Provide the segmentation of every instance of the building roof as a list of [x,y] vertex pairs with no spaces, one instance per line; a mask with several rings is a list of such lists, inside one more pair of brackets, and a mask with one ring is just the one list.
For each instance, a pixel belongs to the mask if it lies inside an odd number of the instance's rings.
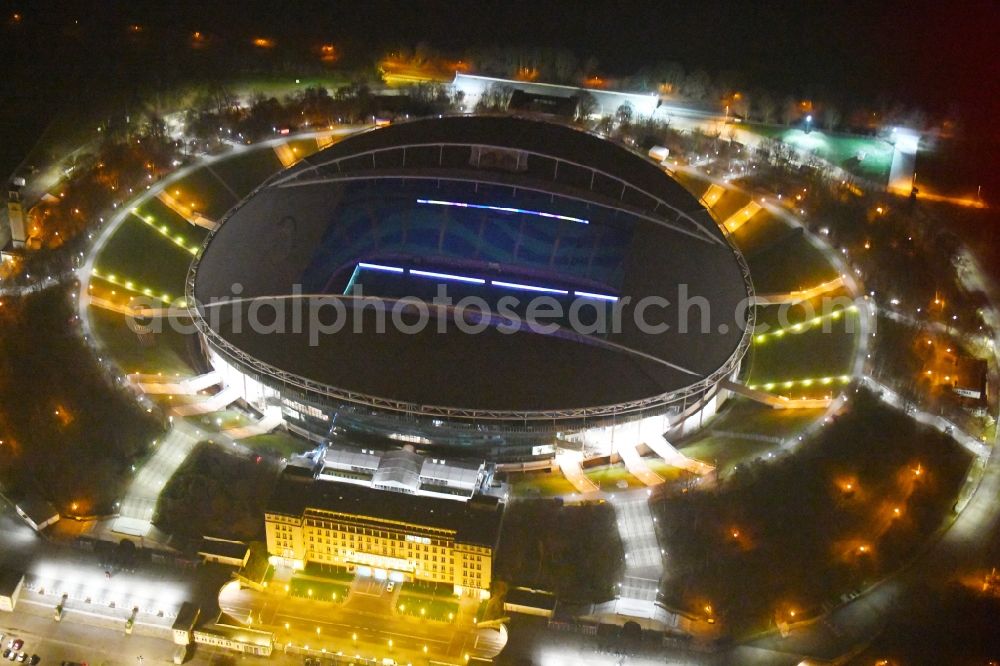
[[354,449],[334,447],[329,447],[325,453],[324,462],[325,466],[336,468],[352,468],[366,470],[374,473],[379,466],[380,456],[367,450]]
[[516,587],[507,591],[504,601],[506,604],[510,604],[550,611],[554,611],[557,601],[557,597],[551,592],[520,587]]
[[184,601],[178,610],[176,618],[172,626],[173,630],[178,631],[189,631],[193,629],[197,622],[200,616],[200,607],[189,601]]
[[0,567],[0,596],[11,597],[16,591],[18,586],[22,583],[24,576],[23,572],[7,568]]
[[223,557],[232,559],[241,560],[246,556],[249,550],[249,545],[243,542],[208,537],[204,537],[201,542],[198,552],[199,555],[208,556]]
[[[736,320],[751,289],[739,254],[698,200],[647,158],[591,134],[562,125],[512,117],[464,116],[408,122],[350,136],[272,178],[228,214],[199,257],[192,291],[204,326],[215,344],[236,347],[240,364],[253,363],[256,372],[276,378],[284,371],[337,399],[415,414],[447,413],[457,418],[477,419],[477,412],[543,412],[538,419],[569,418],[555,412],[616,407],[678,392],[704,379],[729,372],[748,334]],[[621,329],[604,335],[553,334],[525,328],[512,333],[492,326],[478,335],[466,335],[449,319],[443,332],[430,325],[417,334],[390,326],[374,335],[376,315],[368,308],[358,315],[348,307],[340,331],[323,335],[321,344],[310,343],[310,333],[292,322],[294,307],[281,307],[284,333],[261,335],[245,326],[238,332],[232,322],[246,320],[255,299],[294,295],[296,285],[313,285],[306,293],[342,294],[341,281],[361,261],[389,261],[393,259],[428,268],[575,289],[599,290],[598,282],[622,298]],[[588,224],[549,219],[537,224],[491,210],[418,205],[428,195],[507,210],[544,211],[587,218]],[[483,149],[528,153],[524,170],[496,168],[469,162]],[[232,296],[230,286],[242,284],[241,318],[232,311],[211,319],[203,303]],[[646,296],[661,300],[643,311],[648,325],[669,327],[654,334],[637,320],[637,305]],[[607,271],[597,274],[595,255],[614,237]],[[497,234],[469,231],[476,224]]]
[[415,491],[420,486],[420,470],[423,457],[413,451],[406,448],[383,453],[377,469],[372,479],[373,485],[385,486],[390,485],[408,489]]
[[498,540],[503,507],[495,498],[477,497],[465,502],[384,491],[357,485],[318,480],[306,485],[281,478],[266,508],[266,512],[300,517],[308,509],[334,512],[373,522],[383,521],[453,531],[456,541],[494,548]]
[[243,623],[229,615],[220,611],[213,621],[204,623],[197,627],[196,631],[220,636],[230,640],[251,645],[268,646],[272,644],[274,639],[274,633],[261,629],[256,629]]
[[432,458],[425,458],[420,470],[420,479],[427,479],[450,486],[465,487],[475,486],[479,480],[482,464],[446,461]]
[[16,508],[37,525],[40,525],[59,515],[57,510],[54,505],[40,497],[32,495],[16,503]]
[[508,107],[511,109],[557,116],[563,116],[570,119],[574,118],[577,112],[578,98],[574,96],[561,96],[532,93],[514,89]]
[[414,451],[408,444],[401,449],[383,452],[330,447],[325,454],[325,468],[363,470],[372,473],[371,484],[378,486],[396,486],[416,493],[423,483],[468,489],[478,484],[483,462],[453,461],[427,457]]

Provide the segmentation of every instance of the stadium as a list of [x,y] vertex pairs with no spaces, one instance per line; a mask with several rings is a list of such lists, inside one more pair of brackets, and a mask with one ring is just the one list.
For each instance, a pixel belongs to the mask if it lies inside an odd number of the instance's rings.
[[[729,394],[724,383],[736,379],[753,330],[752,285],[744,259],[708,211],[654,161],[595,135],[552,122],[507,116],[456,116],[404,122],[354,135],[269,178],[225,215],[190,268],[185,292],[207,360],[251,406],[280,410],[289,429],[320,440],[351,432],[355,440],[387,438],[509,462],[551,456],[558,442],[601,448],[617,438],[672,433],[696,426]],[[541,299],[555,312],[547,326],[534,326],[531,308]],[[436,303],[442,288],[452,300],[475,299],[477,310]],[[421,326],[419,303],[430,303],[431,323]],[[312,318],[314,302],[326,303],[327,317]]]

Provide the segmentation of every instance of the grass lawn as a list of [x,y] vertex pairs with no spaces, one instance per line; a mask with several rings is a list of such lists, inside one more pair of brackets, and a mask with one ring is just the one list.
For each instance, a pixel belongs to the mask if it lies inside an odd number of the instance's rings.
[[186,205],[212,220],[218,220],[234,205],[238,202],[237,194],[230,191],[206,166],[194,171],[169,188],[169,193],[178,198]]
[[681,442],[676,446],[684,455],[718,466],[721,478],[727,478],[737,466],[765,455],[783,440],[793,436],[805,429],[825,412],[821,409],[799,410],[777,410],[741,397],[734,397],[729,399],[717,417],[690,439]]
[[95,262],[95,267],[102,276],[114,275],[119,284],[127,280],[134,282],[138,289],[149,288],[158,295],[165,293],[176,299],[182,297],[187,272],[193,257],[190,253],[172,243],[133,216],[129,216],[110,238]]
[[677,481],[685,477],[688,473],[678,468],[668,464],[656,455],[644,456],[644,461],[651,470],[663,479],[667,483]]
[[688,457],[716,466],[720,476],[724,478],[730,475],[737,465],[754,459],[775,448],[778,443],[736,436],[724,436],[716,435],[706,432],[701,436],[677,448]]
[[189,417],[192,422],[210,432],[220,432],[228,429],[241,427],[252,424],[252,420],[240,411],[232,410],[222,410],[220,411]]
[[213,164],[209,168],[233,190],[244,197],[269,177],[283,168],[272,148],[265,149],[255,149],[239,153]]
[[92,329],[98,341],[121,369],[128,373],[156,374],[161,373],[168,375],[178,374],[188,377],[196,372],[187,359],[188,336],[175,332],[168,326],[160,333],[149,334],[140,338],[126,326],[126,316],[91,306],[89,313]]
[[798,289],[809,288],[837,277],[838,273],[819,250],[800,232],[785,235],[782,239],[746,256],[757,294],[775,293],[783,293]]
[[731,238],[738,248],[747,256],[761,251],[771,244],[776,242],[789,232],[789,227],[785,222],[762,210],[731,234]]
[[445,583],[434,583],[426,581],[401,582],[400,589],[402,594],[410,594],[416,596],[425,596],[448,599],[455,597],[453,585]]
[[644,484],[633,476],[625,467],[623,463],[619,463],[614,465],[607,465],[584,469],[584,474],[602,490],[614,492],[612,491],[619,489],[619,482],[625,482],[628,488],[637,488],[644,487]]
[[575,487],[556,469],[551,472],[532,472],[513,474],[509,476],[512,495],[516,497],[549,497],[569,494],[576,492]]
[[305,139],[296,139],[288,141],[286,145],[292,150],[296,157],[300,160],[318,151],[318,146],[314,138],[309,138]]
[[713,213],[720,224],[725,222],[731,215],[747,205],[750,201],[749,195],[739,191],[735,191],[727,189],[712,208]]
[[[858,314],[849,312],[836,321],[830,321],[829,331],[821,325],[798,332],[789,332],[779,337],[770,336],[762,342],[754,342],[751,350],[749,384],[753,387],[786,395],[791,390],[795,398],[801,395],[825,395],[831,392],[835,394],[842,385],[841,376],[850,375],[857,340]],[[781,384],[789,381],[797,382],[792,388]]]
[[350,583],[354,581],[356,574],[348,571],[342,567],[336,567],[315,562],[307,562],[303,572],[299,575],[302,577],[312,576],[334,581]]
[[315,448],[315,443],[281,430],[277,430],[271,433],[263,434],[241,440],[241,444],[259,453],[273,455],[277,457],[290,458],[294,455],[308,451]]
[[401,592],[396,601],[396,610],[399,614],[422,618],[439,622],[452,622],[459,611],[459,604],[455,602],[403,594]]
[[836,311],[856,304],[855,299],[851,298],[845,288],[839,288],[795,304],[786,304],[758,306],[756,310],[756,332],[765,333],[781,328],[787,328],[799,323],[806,323],[815,317],[827,314],[831,315]]
[[136,212],[145,219],[152,218],[152,223],[161,233],[167,233],[173,238],[180,236],[185,239],[185,245],[189,247],[200,247],[209,233],[206,229],[190,223],[167,206],[157,198],[153,198],[141,205],[136,207]]
[[801,410],[778,410],[742,397],[731,397],[716,417],[708,423],[707,430],[711,432],[732,433],[779,438],[786,438],[800,432],[823,414],[824,410],[819,409]]
[[671,177],[684,187],[690,193],[697,199],[701,198],[709,187],[711,183],[706,179],[701,178],[689,172],[679,170],[670,175]]
[[342,603],[348,596],[351,585],[339,582],[305,579],[298,576],[293,576],[289,584],[289,595],[334,603]]

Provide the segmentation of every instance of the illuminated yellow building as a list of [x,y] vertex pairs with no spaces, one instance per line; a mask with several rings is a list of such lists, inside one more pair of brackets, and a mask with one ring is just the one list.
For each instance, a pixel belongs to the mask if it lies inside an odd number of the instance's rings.
[[503,505],[496,498],[477,496],[465,502],[379,490],[362,486],[305,478],[298,479],[285,475],[265,512],[267,550],[279,565],[300,569],[310,562],[339,567],[362,575],[401,582],[414,580],[451,585],[456,593],[488,597],[491,584],[493,559],[499,536]]

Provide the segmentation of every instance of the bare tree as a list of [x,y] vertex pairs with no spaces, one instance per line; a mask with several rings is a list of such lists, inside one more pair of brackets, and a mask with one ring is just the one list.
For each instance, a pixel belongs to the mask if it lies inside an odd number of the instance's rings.
[[616,109],[615,118],[616,124],[622,127],[626,127],[631,124],[634,117],[634,109],[630,103],[625,102]]
[[586,91],[581,91],[577,96],[577,120],[583,121],[590,117],[598,108],[598,104],[594,95]]
[[841,111],[835,106],[831,104],[827,104],[824,108],[823,113],[823,118],[824,124],[827,130],[832,131],[838,126],[842,118]]
[[502,84],[493,83],[482,93],[476,107],[476,111],[502,111],[507,109],[513,92],[513,88]]
[[790,125],[799,117],[799,110],[798,105],[795,99],[789,96],[784,99],[782,106],[781,115],[782,123],[785,125]]
[[675,94],[679,92],[685,80],[685,71],[677,62],[661,62],[648,67],[642,68],[631,77],[633,86],[645,92],[661,92],[667,94]]
[[685,97],[694,101],[701,101],[705,99],[709,92],[710,84],[710,80],[706,72],[699,70],[686,76],[680,93]]
[[766,93],[762,93],[757,96],[756,107],[761,121],[766,124],[770,124],[774,122],[775,116],[777,109],[777,105],[772,96]]

